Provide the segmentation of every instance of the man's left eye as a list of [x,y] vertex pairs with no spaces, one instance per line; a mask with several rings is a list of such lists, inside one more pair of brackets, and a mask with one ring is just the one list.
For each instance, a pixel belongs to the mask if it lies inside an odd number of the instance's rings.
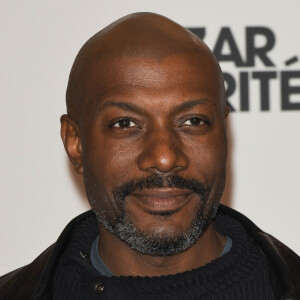
[[184,122],[183,125],[192,126],[197,126],[206,124],[206,122],[200,118],[196,117],[189,119]]

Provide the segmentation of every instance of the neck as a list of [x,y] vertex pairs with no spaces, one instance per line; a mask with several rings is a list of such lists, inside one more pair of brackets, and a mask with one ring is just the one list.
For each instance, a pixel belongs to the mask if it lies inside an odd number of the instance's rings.
[[100,255],[106,266],[110,269],[112,273],[118,276],[159,276],[179,273],[200,267],[210,262],[220,256],[225,244],[225,237],[216,231],[212,223],[194,245],[188,249],[178,254],[167,256],[154,256],[140,253],[132,249],[107,230],[101,225],[99,225],[99,229],[100,235],[98,249]]

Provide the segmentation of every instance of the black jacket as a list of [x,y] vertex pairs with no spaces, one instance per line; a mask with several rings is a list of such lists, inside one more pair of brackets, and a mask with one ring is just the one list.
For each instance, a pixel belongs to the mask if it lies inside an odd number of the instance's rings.
[[[18,300],[35,299],[51,299],[52,289],[52,280],[54,276],[59,259],[69,243],[71,230],[84,219],[93,213],[89,211],[78,216],[70,222],[61,234],[56,243],[52,245],[47,249],[30,264],[0,277],[0,299]],[[294,252],[270,235],[262,231],[246,217],[234,210],[221,204],[220,211],[238,220],[244,227],[247,232],[255,241],[267,258],[269,262],[271,273],[271,281],[275,294],[278,295],[278,299],[300,299],[300,258]]]

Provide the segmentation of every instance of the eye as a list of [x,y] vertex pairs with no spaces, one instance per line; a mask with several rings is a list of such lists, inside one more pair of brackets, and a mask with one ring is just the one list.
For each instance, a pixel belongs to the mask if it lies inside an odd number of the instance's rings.
[[185,121],[182,125],[185,126],[185,125],[188,126],[198,126],[205,125],[206,123],[203,119],[196,117],[192,117],[194,118],[191,118]]
[[116,128],[126,129],[128,128],[137,127],[137,124],[129,119],[121,119],[119,120],[113,124],[112,125],[111,127]]

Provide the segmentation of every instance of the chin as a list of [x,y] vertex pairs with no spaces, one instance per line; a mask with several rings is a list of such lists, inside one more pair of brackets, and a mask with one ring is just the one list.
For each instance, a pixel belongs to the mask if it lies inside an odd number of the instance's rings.
[[156,256],[166,256],[180,253],[188,249],[197,242],[212,221],[217,211],[218,206],[214,206],[209,217],[204,217],[200,211],[198,213],[184,229],[182,223],[178,224],[160,224],[157,222],[152,226],[149,224],[146,231],[137,224],[136,224],[129,219],[126,214],[118,218],[117,222],[113,225],[100,219],[98,219],[102,224],[108,230],[131,248],[140,253]]

